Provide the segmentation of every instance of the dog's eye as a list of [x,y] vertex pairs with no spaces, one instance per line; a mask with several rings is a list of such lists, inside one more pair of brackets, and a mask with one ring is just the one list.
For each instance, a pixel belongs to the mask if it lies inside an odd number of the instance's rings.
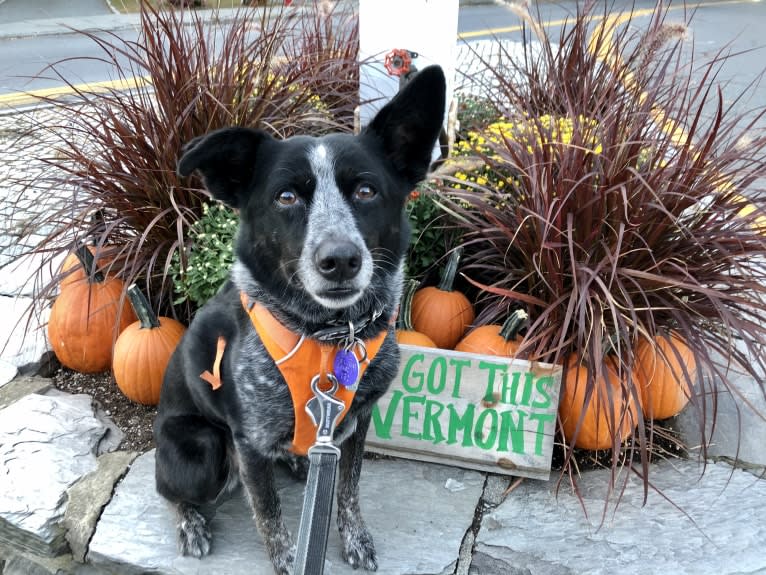
[[354,193],[354,198],[360,200],[369,200],[375,197],[377,194],[376,190],[367,184],[360,184],[356,189]]
[[277,201],[280,205],[287,206],[295,205],[298,201],[298,196],[293,190],[289,189],[285,189],[280,192],[277,196]]

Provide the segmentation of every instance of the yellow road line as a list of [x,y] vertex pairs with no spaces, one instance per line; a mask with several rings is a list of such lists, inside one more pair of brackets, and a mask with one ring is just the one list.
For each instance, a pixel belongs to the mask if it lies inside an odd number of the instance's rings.
[[90,93],[108,92],[114,90],[129,90],[144,87],[150,84],[148,76],[122,79],[72,85],[66,85],[23,92],[17,92],[0,95],[0,108],[6,108],[23,106],[40,102],[43,99],[54,99],[69,96],[79,92]]
[[[509,33],[522,31],[524,27],[520,25],[506,27],[492,28],[481,30],[459,33],[458,38],[462,40],[486,36],[494,36]],[[567,21],[567,19],[550,20],[543,23],[543,27],[552,27],[564,25]],[[593,22],[603,18],[602,16],[593,16]]]

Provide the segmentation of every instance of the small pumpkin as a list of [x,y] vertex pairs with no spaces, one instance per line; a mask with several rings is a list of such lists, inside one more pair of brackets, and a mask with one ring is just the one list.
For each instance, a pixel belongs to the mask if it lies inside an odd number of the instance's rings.
[[664,419],[677,415],[688,403],[691,390],[684,371],[684,366],[691,381],[696,373],[696,361],[693,353],[683,339],[678,334],[672,333],[668,336],[661,335],[651,339],[642,338],[636,345],[635,357],[636,367],[635,371],[639,390],[640,403],[644,414],[651,419]]
[[127,292],[131,303],[139,319],[127,327],[120,335],[115,343],[112,368],[117,385],[124,395],[133,401],[146,405],[156,405],[159,401],[161,388],[166,368],[171,356],[181,339],[186,329],[184,325],[174,319],[162,316],[158,317],[153,313],[144,295],[136,285],[132,283]]
[[48,325],[48,338],[54,352],[61,363],[68,368],[85,373],[98,373],[106,370],[111,366],[112,352],[112,345],[117,335],[126,327],[136,320],[136,316],[126,301],[121,302],[124,283],[117,278],[105,278],[101,272],[92,270],[95,264],[93,255],[84,245],[75,252],[84,270],[88,270],[85,281],[71,283],[63,288],[52,307]]
[[[585,405],[586,391],[589,372],[576,353],[568,358],[566,374],[563,382],[558,410],[564,435],[568,442],[573,442],[576,447],[592,450],[612,448],[616,434],[621,442],[631,436],[638,422],[638,409],[632,396],[623,392],[624,387],[616,366],[616,360],[609,358],[603,363],[601,374],[595,378],[593,391]],[[582,424],[575,438],[575,433],[582,417]]]
[[462,250],[456,248],[451,254],[438,287],[430,286],[420,289],[414,294],[412,302],[412,324],[416,330],[428,336],[440,349],[453,349],[473,321],[475,316],[473,306],[465,295],[453,289],[454,280]]
[[477,327],[469,332],[455,347],[455,351],[475,353],[515,358],[524,338],[517,334],[529,316],[524,309],[518,309],[511,313],[502,325],[491,324]]
[[414,330],[411,321],[411,309],[413,296],[417,290],[419,285],[416,280],[410,280],[407,284],[400,308],[397,322],[396,337],[398,343],[403,344],[434,348],[437,347],[433,340],[424,334]]

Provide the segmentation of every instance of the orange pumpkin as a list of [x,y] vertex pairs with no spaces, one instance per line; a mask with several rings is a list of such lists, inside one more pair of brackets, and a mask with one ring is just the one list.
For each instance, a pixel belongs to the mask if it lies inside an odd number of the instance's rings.
[[147,405],[156,405],[159,401],[161,388],[166,368],[171,356],[181,339],[186,329],[184,325],[169,317],[157,317],[151,310],[146,298],[136,285],[132,284],[128,289],[128,295],[139,320],[133,323],[122,332],[115,343],[112,368],[116,383],[124,395],[133,401]]
[[691,391],[690,386],[696,373],[696,361],[694,355],[685,342],[678,334],[673,333],[669,336],[658,336],[652,339],[642,338],[636,346],[635,358],[636,364],[635,371],[639,389],[640,403],[644,414],[651,419],[666,419],[679,413],[688,402]]
[[[602,365],[602,373],[595,378],[593,391],[585,405],[589,370],[581,364],[578,354],[573,354],[568,361],[568,365],[562,387],[558,411],[564,435],[568,442],[573,442],[576,447],[593,450],[612,448],[616,436],[618,445],[632,434],[638,422],[638,410],[633,398],[623,392],[623,383],[618,374],[614,359],[609,359]],[[576,436],[578,424],[582,425]]]
[[420,289],[414,294],[412,302],[412,324],[416,330],[428,336],[440,349],[453,349],[473,321],[475,316],[472,304],[464,294],[453,290],[454,280],[462,250],[457,249],[452,252],[438,287],[431,286]]
[[124,283],[116,278],[105,278],[101,272],[92,273],[94,262],[93,254],[86,248],[81,246],[76,253],[84,270],[89,270],[84,281],[71,283],[62,289],[52,307],[48,325],[48,337],[53,351],[64,366],[83,373],[95,373],[107,370],[111,364],[112,354],[112,345],[116,336],[137,318],[126,301],[120,304]]
[[397,322],[396,337],[398,343],[417,346],[435,348],[437,347],[433,340],[424,334],[414,330],[411,321],[411,311],[412,301],[414,294],[417,290],[419,283],[415,280],[410,280],[407,285],[400,308]]
[[528,317],[527,313],[522,309],[517,309],[508,317],[502,325],[491,324],[478,327],[470,331],[455,347],[455,351],[466,352],[508,357],[515,357],[523,340],[517,333]]

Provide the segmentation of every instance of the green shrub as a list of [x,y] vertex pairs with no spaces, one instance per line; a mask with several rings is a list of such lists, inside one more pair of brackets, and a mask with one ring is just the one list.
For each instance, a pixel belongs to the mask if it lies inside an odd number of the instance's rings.
[[444,212],[438,207],[434,193],[424,184],[419,189],[411,194],[406,209],[411,227],[411,241],[406,261],[406,275],[410,278],[422,280],[431,270],[443,254],[448,252],[451,241],[451,235],[443,224],[446,219]]
[[[177,250],[173,255],[170,271],[174,284],[174,290],[178,295],[174,303],[178,304],[189,301],[199,307],[216,294],[226,279],[234,258],[233,244],[236,234],[238,219],[234,211],[219,203],[209,204],[205,203],[202,207],[202,216],[188,229],[188,248],[184,250]],[[182,265],[182,252],[185,260]]]
[[458,95],[458,113],[459,136],[463,136],[469,133],[481,130],[501,116],[496,104],[489,98],[468,93]]

